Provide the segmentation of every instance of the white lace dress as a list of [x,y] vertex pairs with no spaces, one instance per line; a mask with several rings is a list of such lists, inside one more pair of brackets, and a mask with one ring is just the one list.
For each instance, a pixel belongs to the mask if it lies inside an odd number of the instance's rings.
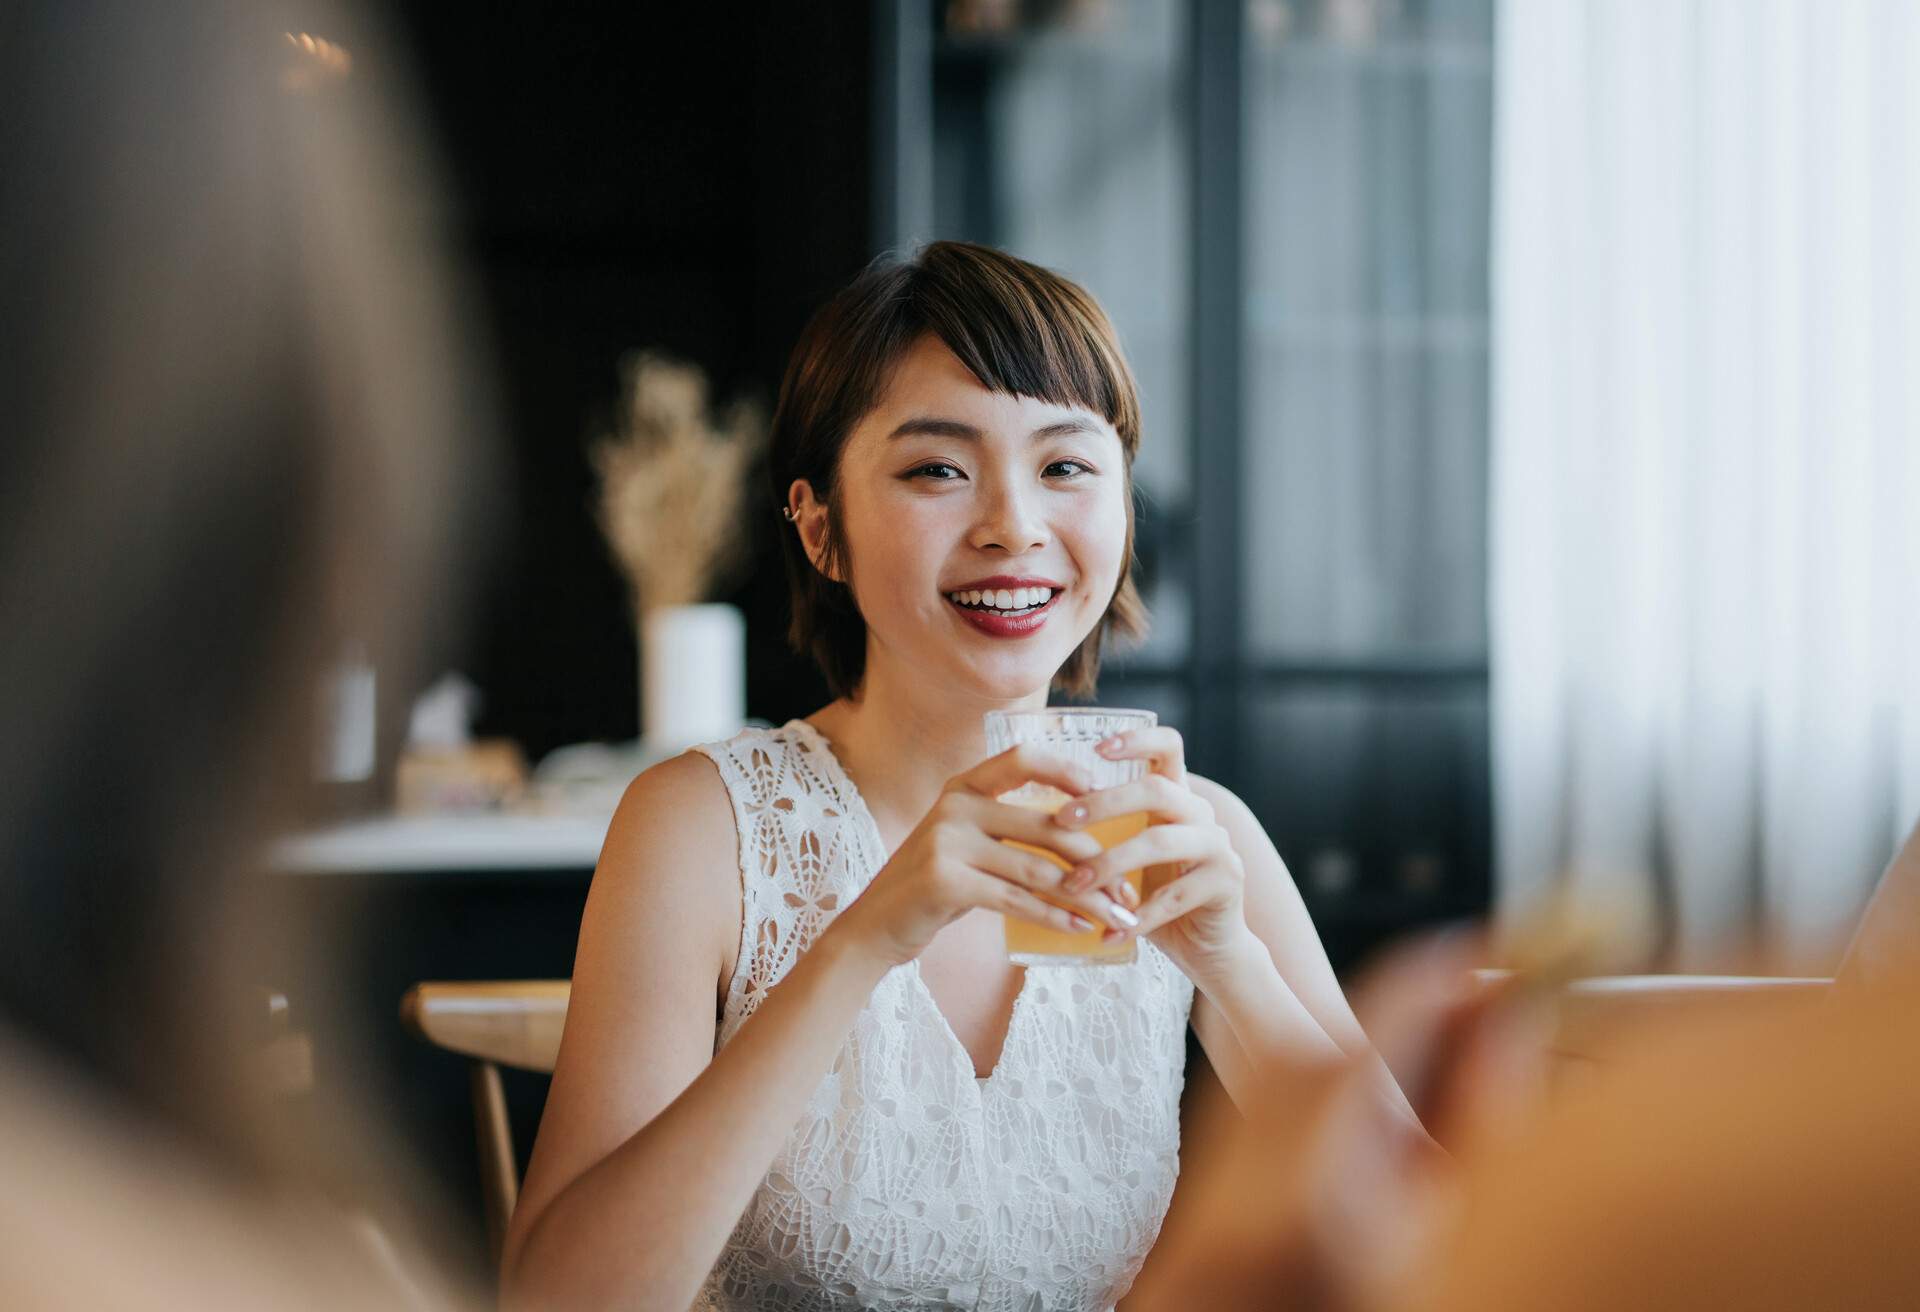
[[[883,976],[743,1215],[695,1306],[715,1310],[938,1308],[1046,1310],[1109,1308],[1127,1291],[1159,1230],[1178,1172],[1180,1094],[1192,985],[1162,952],[1143,942],[1137,960],[1127,967],[1030,967],[1015,1004],[1002,1055],[990,1078],[976,1080],[970,1056],[935,1004],[914,961]],[[715,762],[730,794],[738,832],[745,907],[737,968],[730,984],[715,1049],[725,1045],[826,924],[863,889],[884,862],[886,850],[870,813],[823,736],[803,719],[696,748]]]

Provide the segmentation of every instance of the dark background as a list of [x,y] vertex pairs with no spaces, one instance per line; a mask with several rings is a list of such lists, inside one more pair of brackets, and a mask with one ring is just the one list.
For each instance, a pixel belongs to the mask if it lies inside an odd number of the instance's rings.
[[[870,12],[866,4],[595,7],[589,11],[417,1],[390,10],[398,51],[368,33],[347,34],[369,77],[384,59],[415,83],[450,182],[450,235],[482,303],[509,448],[504,512],[489,529],[465,629],[435,635],[436,656],[471,677],[485,698],[476,734],[517,739],[532,761],[568,742],[631,739],[637,731],[637,652],[625,587],[595,524],[590,444],[612,419],[622,356],[641,347],[666,351],[702,367],[720,399],[756,395],[771,405],[789,349],[812,310],[870,259]],[[589,871],[288,875],[275,884],[296,924],[351,924],[323,979],[285,980],[296,1024],[313,1026],[317,1081],[356,1077],[356,1097],[374,1105],[439,1183],[448,1204],[465,1216],[476,1262],[485,1250],[465,1059],[427,1046],[405,1033],[395,1012],[404,990],[419,980],[550,978],[569,976]],[[748,714],[781,721],[829,699],[816,672],[784,649],[786,597],[773,531],[779,520],[762,476],[751,488],[753,564],[725,599],[748,614]],[[508,1070],[505,1083],[522,1170],[545,1098],[545,1078]],[[340,999],[329,1018],[300,1005],[314,995]]]
[[[477,596],[468,632],[441,635],[439,665],[461,669],[482,691],[479,735],[517,740],[533,763],[566,743],[630,740],[637,733],[637,651],[626,589],[596,526],[590,444],[610,426],[628,352],[664,350],[703,368],[717,398],[772,397],[806,317],[889,243],[942,235],[1001,243],[1069,269],[1117,246],[1104,217],[1185,208],[1185,230],[1125,229],[1118,265],[1089,266],[1094,292],[1136,302],[1137,264],[1173,261],[1170,301],[1135,328],[1134,355],[1159,365],[1161,434],[1191,474],[1186,489],[1142,488],[1138,547],[1162,648],[1107,657],[1098,700],[1153,708],[1186,735],[1191,765],[1245,797],[1295,874],[1337,968],[1408,926],[1476,914],[1487,906],[1491,852],[1484,596],[1485,204],[1492,15],[1489,0],[1442,0],[1402,7],[1376,43],[1331,38],[1326,14],[1272,50],[1247,31],[1239,1],[1088,0],[1108,18],[1100,32],[1035,26],[991,35],[948,31],[956,3],[608,7],[581,12],[408,0],[390,13],[450,175],[451,229],[485,309],[509,445],[508,498],[470,581]],[[718,596],[746,615],[748,716],[778,724],[829,700],[810,662],[789,652],[776,496],[757,470],[747,496],[748,566]],[[1018,140],[1052,137],[1088,178],[1126,176],[1129,203],[1054,215],[1040,234],[1009,170]],[[1142,145],[1106,131],[1107,93],[1159,86],[1132,113],[1177,123],[1183,166],[1161,179],[1123,172]],[[973,161],[940,177],[926,222],[889,221],[904,178],[927,159]],[[1344,212],[1320,208],[1332,194],[1373,218],[1366,259],[1339,265]],[[1364,632],[1329,624],[1325,596],[1388,596]],[[1397,345],[1469,330],[1483,328],[1464,353]],[[1475,143],[1450,155],[1426,129],[1437,114],[1451,126],[1438,140]],[[1280,612],[1281,640],[1248,617]],[[1345,271],[1324,286],[1305,275],[1330,263]],[[382,686],[390,706],[419,691]]]
[[[480,589],[473,635],[462,661],[485,698],[477,733],[515,738],[533,760],[567,742],[632,738],[637,731],[637,654],[625,588],[594,523],[589,443],[614,413],[620,358],[639,347],[667,351],[704,368],[719,399],[753,395],[771,404],[792,344],[812,310],[869,259],[871,22],[866,4],[593,6],[589,10],[417,2],[396,9],[452,181],[455,228],[489,315],[511,449],[511,517],[493,527],[494,566]],[[827,701],[824,683],[783,648],[784,584],[774,557],[774,503],[759,480],[750,489],[755,565],[728,599],[749,614],[748,714],[781,721]]]

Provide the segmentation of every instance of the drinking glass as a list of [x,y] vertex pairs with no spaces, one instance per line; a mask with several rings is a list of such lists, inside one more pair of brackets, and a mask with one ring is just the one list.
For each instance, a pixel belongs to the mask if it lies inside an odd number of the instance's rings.
[[[996,755],[1022,743],[1035,743],[1074,763],[1091,777],[1094,789],[1107,789],[1145,776],[1149,764],[1142,760],[1109,760],[1094,750],[1096,744],[1113,735],[1156,725],[1155,712],[1133,709],[1056,707],[1029,711],[990,711],[985,719],[989,755]],[[1024,965],[1099,965],[1131,963],[1136,957],[1136,942],[1130,938],[1114,945],[1101,942],[1104,926],[1088,932],[1066,932],[1011,916],[1005,918],[1006,943],[1011,961]],[[1146,811],[1099,820],[1082,828],[1108,849],[1143,831],[1149,821]],[[1072,798],[1050,785],[1031,782],[999,796],[1002,802],[1052,814]],[[1054,851],[1003,838],[1011,846],[1040,855],[1066,871],[1073,865]],[[1133,870],[1125,878],[1141,893],[1142,870]],[[1068,905],[1042,892],[1041,897],[1058,905]]]

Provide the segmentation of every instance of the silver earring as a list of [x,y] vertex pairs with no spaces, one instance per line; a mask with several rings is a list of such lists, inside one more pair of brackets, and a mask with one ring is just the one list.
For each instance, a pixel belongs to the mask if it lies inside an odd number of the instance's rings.
[[781,513],[784,519],[790,523],[794,522],[796,518],[794,510],[790,507],[783,507]]

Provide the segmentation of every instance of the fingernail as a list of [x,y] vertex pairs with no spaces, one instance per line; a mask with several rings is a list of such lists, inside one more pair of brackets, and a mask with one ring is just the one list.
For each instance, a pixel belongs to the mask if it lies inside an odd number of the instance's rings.
[[1115,736],[1101,741],[1097,746],[1096,750],[1106,754],[1117,750],[1124,746],[1124,738],[1120,736]]
[[1083,803],[1073,803],[1062,808],[1055,816],[1056,822],[1065,825],[1076,825],[1085,821],[1088,814],[1088,809]]
[[1138,917],[1120,903],[1110,899],[1105,911],[1108,918],[1116,928],[1124,929],[1137,927],[1139,923]]
[[1099,927],[1084,917],[1073,913],[1070,918],[1076,930],[1080,932],[1092,932]]
[[1121,886],[1121,899],[1129,909],[1137,909],[1141,902],[1141,895],[1131,882],[1124,882]]
[[1080,891],[1089,885],[1094,877],[1093,872],[1089,867],[1081,866],[1073,869],[1069,874],[1064,882],[1064,887],[1069,891]]

